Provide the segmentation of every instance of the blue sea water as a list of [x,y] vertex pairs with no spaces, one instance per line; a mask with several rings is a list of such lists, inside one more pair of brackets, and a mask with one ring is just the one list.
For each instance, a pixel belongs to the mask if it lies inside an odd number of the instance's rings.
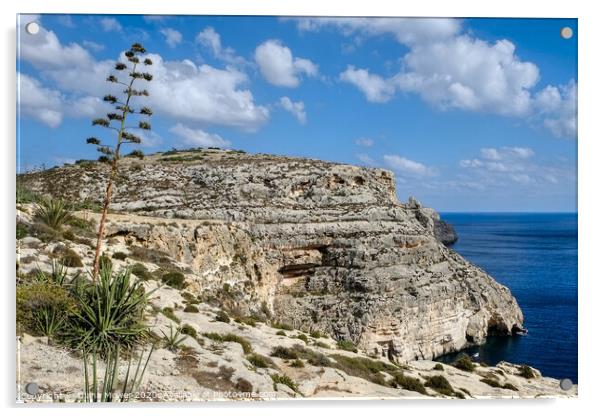
[[[577,327],[577,214],[525,213],[484,214],[447,213],[441,215],[442,219],[452,224],[459,235],[459,240],[451,247],[467,259],[483,269],[502,284],[510,288],[524,314],[524,325],[529,331],[526,336],[502,337],[491,337],[484,346],[470,348],[467,352],[471,354],[479,353],[478,360],[494,365],[501,360],[530,365],[542,371],[543,375],[560,379],[569,377],[574,383],[578,382],[577,354],[578,336]],[[455,358],[451,356],[441,357],[441,361],[449,361]]]

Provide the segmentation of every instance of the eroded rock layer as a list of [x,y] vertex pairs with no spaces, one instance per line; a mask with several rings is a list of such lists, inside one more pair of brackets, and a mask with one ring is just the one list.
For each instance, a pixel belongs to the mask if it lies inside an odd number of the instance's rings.
[[[128,244],[165,251],[189,269],[188,288],[200,293],[217,293],[225,288],[232,293],[232,307],[253,311],[268,307],[277,319],[305,330],[319,330],[356,343],[364,350],[400,361],[427,359],[483,341],[491,333],[507,335],[520,328],[523,320],[520,308],[508,289],[437,240],[435,230],[436,213],[412,199],[405,205],[396,199],[394,175],[388,171],[311,160],[264,155],[249,155],[238,152],[205,150],[172,155],[158,154],[140,160],[124,159],[111,210],[116,213],[108,228],[108,238],[121,238]],[[26,175],[19,180],[37,191],[68,199],[101,201],[106,165],[85,163]]]

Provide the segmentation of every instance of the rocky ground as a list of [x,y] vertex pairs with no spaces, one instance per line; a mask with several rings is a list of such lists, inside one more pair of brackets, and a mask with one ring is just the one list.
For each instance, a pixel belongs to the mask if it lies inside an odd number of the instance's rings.
[[[233,151],[198,151],[150,156],[141,161],[126,158],[109,219],[104,253],[116,270],[128,266],[153,294],[148,307],[149,323],[157,341],[177,327],[186,333],[185,340],[175,348],[160,347],[152,354],[143,384],[144,400],[264,399],[337,397],[388,398],[413,397],[452,397],[456,398],[576,396],[576,389],[562,391],[557,380],[542,377],[536,369],[533,378],[522,377],[520,366],[500,362],[495,368],[477,365],[471,372],[431,361],[434,356],[482,342],[489,333],[510,335],[522,327],[522,314],[511,292],[436,239],[437,214],[413,200],[404,205],[396,200],[392,173],[381,170],[264,155],[246,155]],[[37,192],[78,202],[80,209],[74,215],[81,220],[56,234],[37,224],[32,203],[18,204],[17,216],[22,229],[18,242],[18,284],[25,282],[39,269],[49,271],[53,260],[68,261],[70,274],[89,271],[93,257],[94,234],[90,225],[98,221],[94,195],[101,195],[104,165],[87,162],[20,177],[20,183]],[[44,339],[22,334],[20,380],[39,384],[41,393],[65,395],[39,397],[35,400],[75,400],[83,385],[82,362],[78,355]],[[166,274],[182,276],[179,284],[165,284]]]

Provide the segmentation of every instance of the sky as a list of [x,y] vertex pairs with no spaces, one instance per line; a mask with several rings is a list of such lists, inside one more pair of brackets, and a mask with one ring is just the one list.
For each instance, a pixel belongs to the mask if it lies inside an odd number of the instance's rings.
[[[441,212],[573,212],[577,210],[577,19],[311,18],[206,16],[63,15],[20,15],[18,19],[18,85],[17,164],[19,172],[99,157],[95,148],[84,141],[92,135],[111,142],[110,132],[91,125],[91,121],[111,110],[101,98],[108,93],[120,94],[106,79],[134,41],[143,44],[154,64],[146,69],[155,77],[146,86],[150,97],[136,97],[135,105],[152,107],[151,131],[133,131],[144,139],[140,149],[147,153],[166,150],[213,146],[262,153],[296,156],[389,169],[395,173],[399,200],[406,201],[410,195]],[[40,31],[33,36],[24,30],[31,20],[40,24]],[[569,40],[559,34],[565,26],[574,30]]]

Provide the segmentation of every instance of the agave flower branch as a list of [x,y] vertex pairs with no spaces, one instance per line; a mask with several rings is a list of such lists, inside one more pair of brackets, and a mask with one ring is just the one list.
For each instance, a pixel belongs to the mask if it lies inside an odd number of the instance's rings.
[[[152,65],[152,60],[148,58],[141,60],[140,56],[146,53],[145,47],[135,42],[125,54],[128,62],[116,62],[114,69],[121,73],[127,73],[125,77],[112,74],[105,79],[108,82],[125,86],[122,99],[109,93],[103,97],[104,102],[114,105],[116,111],[108,113],[105,117],[96,118],[92,120],[92,125],[115,131],[117,135],[115,146],[109,146],[96,137],[87,138],[86,143],[97,146],[97,150],[102,154],[98,161],[109,163],[110,167],[104,198],[101,219],[99,224],[92,276],[95,282],[99,272],[101,251],[109,205],[111,201],[114,181],[117,175],[122,145],[127,144],[140,144],[142,139],[129,131],[126,122],[128,115],[134,115],[148,117],[152,116],[152,110],[145,106],[136,111],[131,105],[132,97],[147,97],[150,93],[145,89],[134,89],[134,83],[139,80],[149,82],[154,78],[151,73],[139,71],[140,65],[148,66]],[[150,122],[144,120],[139,120],[138,128],[142,130],[151,130]],[[126,83],[121,79],[127,79]]]

